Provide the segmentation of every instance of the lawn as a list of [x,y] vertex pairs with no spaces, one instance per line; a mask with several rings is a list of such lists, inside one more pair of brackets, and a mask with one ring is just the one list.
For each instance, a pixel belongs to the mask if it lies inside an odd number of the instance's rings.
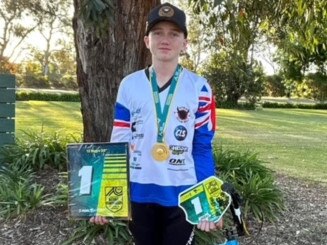
[[269,168],[292,176],[327,182],[327,110],[281,109],[264,109],[256,111],[243,111],[218,109],[218,121],[219,129],[216,137],[219,144],[226,149],[234,149],[238,151],[249,151],[258,153],[259,158],[263,160]]
[[[252,152],[258,153],[259,158],[263,160],[268,167],[278,172],[285,173],[291,176],[299,177],[318,181],[327,182],[327,110],[279,109],[265,109],[254,111],[246,111],[218,109],[218,123],[219,129],[216,135],[217,142],[225,149],[232,149],[243,152],[248,150]],[[80,104],[70,102],[18,101],[16,108],[16,131],[19,138],[22,134],[22,130],[44,131],[49,133],[60,130],[63,134],[82,134],[82,125],[80,109]]]
[[46,132],[52,133],[59,130],[63,134],[82,134],[82,121],[80,109],[80,103],[71,102],[39,101],[18,101],[16,105],[16,129],[17,137],[20,137],[22,134],[22,130],[27,131],[34,130],[32,131],[40,132],[43,130]]

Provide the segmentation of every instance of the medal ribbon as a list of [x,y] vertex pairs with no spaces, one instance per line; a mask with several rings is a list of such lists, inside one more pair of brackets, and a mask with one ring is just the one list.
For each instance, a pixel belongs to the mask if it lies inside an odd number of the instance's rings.
[[157,83],[156,73],[155,73],[154,69],[152,70],[150,78],[152,89],[155,104],[157,117],[158,133],[157,138],[157,142],[163,143],[164,131],[166,124],[167,118],[170,105],[177,83],[180,74],[182,70],[182,66],[178,65],[174,74],[168,93],[164,106],[163,110],[161,110],[160,100],[159,95],[159,91]]

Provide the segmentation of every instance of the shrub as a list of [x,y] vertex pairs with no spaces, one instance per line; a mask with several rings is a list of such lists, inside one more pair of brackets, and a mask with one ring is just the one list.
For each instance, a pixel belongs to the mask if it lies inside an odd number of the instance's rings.
[[262,107],[267,108],[291,108],[308,109],[327,109],[327,103],[320,103],[310,104],[292,103],[286,103],[268,102],[263,102],[262,105]]
[[46,133],[42,131],[39,133],[33,131],[29,132],[23,131],[23,135],[21,139],[16,139],[16,144],[12,145],[7,145],[0,148],[0,153],[3,157],[5,162],[10,162],[8,163],[16,162],[22,166],[26,165],[30,167],[35,171],[43,169],[48,165],[55,169],[62,170],[66,170],[67,168],[66,147],[67,143],[77,141],[71,137],[63,137],[57,132],[51,135],[47,135]]
[[217,106],[218,108],[231,109],[248,110],[254,110],[255,108],[255,103],[251,103],[247,102],[243,103],[237,103],[237,104],[225,102],[220,102]]
[[80,102],[80,97],[78,93],[57,93],[51,92],[47,93],[43,92],[36,92],[18,91],[20,92],[16,92],[16,100],[19,101],[35,100],[38,101],[61,101],[76,102]]
[[274,181],[274,176],[272,171],[263,165],[262,161],[258,159],[257,154],[249,152],[242,153],[231,150],[222,150],[222,148],[216,147],[214,151],[214,155],[217,166],[217,174],[225,181],[232,183],[236,189],[237,189],[244,200],[244,208],[243,206],[245,220],[252,214],[257,220],[264,221],[270,221],[272,222],[277,220],[279,215],[284,209],[284,204],[282,192],[276,185]]
[[23,214],[32,209],[34,209],[42,205],[46,200],[47,195],[43,195],[44,188],[40,185],[36,184],[33,179],[34,175],[28,167],[23,167],[16,163],[10,164],[0,163],[0,220],[9,217]]
[[93,244],[93,243],[97,244],[97,240],[107,241],[105,244],[126,245],[133,245],[132,237],[129,231],[127,222],[123,221],[118,221],[112,220],[109,224],[104,226],[102,225],[95,225],[91,224],[87,221],[79,222],[78,227],[71,238],[63,243],[61,244],[64,245],[75,244],[79,241],[83,240],[83,244]]

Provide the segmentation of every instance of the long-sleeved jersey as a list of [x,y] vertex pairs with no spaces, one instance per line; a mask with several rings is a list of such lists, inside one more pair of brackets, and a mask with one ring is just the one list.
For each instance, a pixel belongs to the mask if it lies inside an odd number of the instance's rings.
[[[157,203],[164,206],[178,206],[178,193],[208,177],[214,175],[214,163],[212,151],[212,141],[215,130],[215,105],[210,86],[205,79],[184,68],[181,73],[169,108],[164,134],[164,143],[169,146],[170,156],[166,161],[156,161],[151,154],[152,149],[157,141],[158,128],[156,111],[151,84],[144,69],[133,73],[124,78],[119,87],[115,109],[114,125],[111,137],[111,142],[130,142],[130,169],[131,201],[145,203]],[[169,89],[169,85],[159,90],[160,103],[163,108]]]

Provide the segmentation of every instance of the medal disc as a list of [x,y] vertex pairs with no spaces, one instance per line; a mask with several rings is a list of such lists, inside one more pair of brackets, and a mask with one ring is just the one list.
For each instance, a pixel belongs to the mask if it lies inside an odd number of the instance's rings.
[[168,146],[166,144],[162,143],[157,143],[153,146],[152,151],[152,155],[155,160],[160,161],[164,161],[168,159],[170,155]]

